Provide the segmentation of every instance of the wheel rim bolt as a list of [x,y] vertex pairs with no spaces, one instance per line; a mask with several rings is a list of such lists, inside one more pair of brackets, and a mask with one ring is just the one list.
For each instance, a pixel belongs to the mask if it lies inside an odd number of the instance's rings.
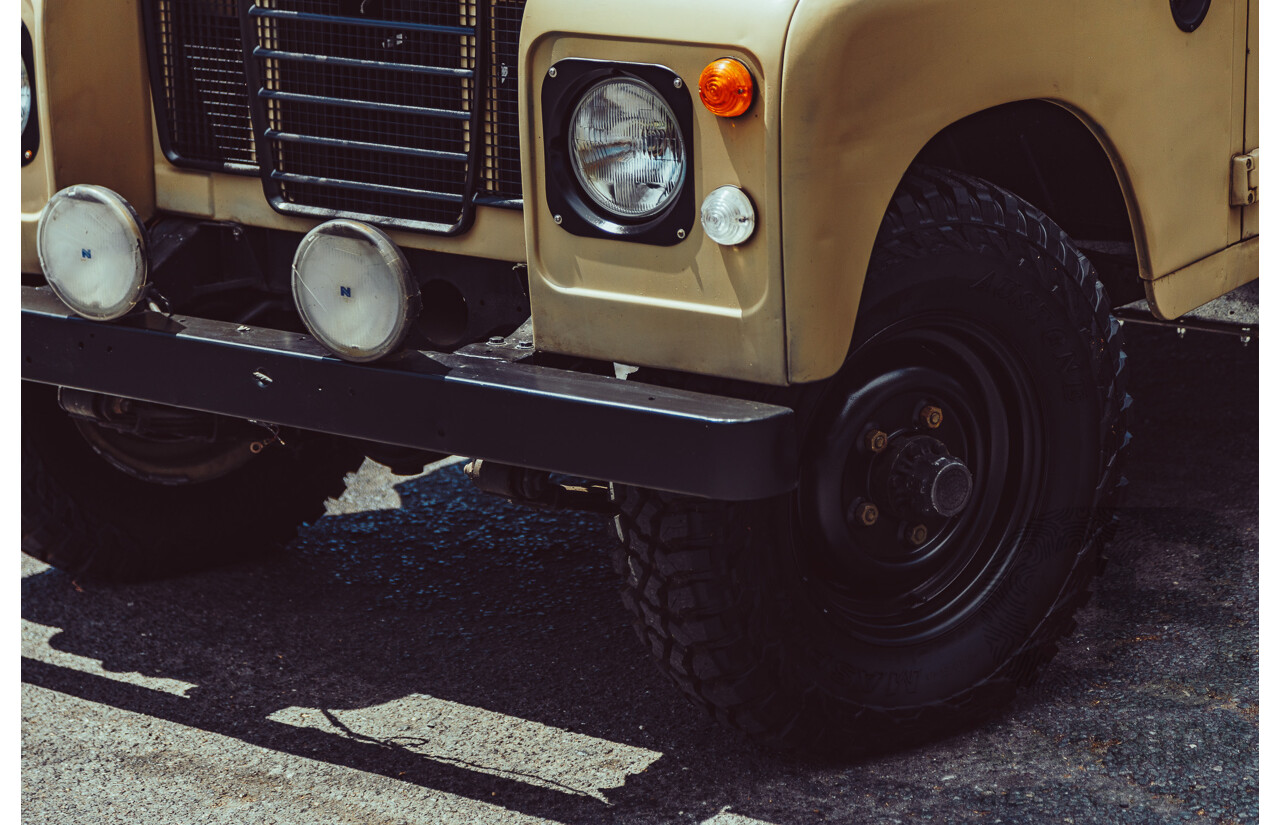
[[872,526],[877,522],[879,514],[878,508],[874,503],[868,502],[856,502],[849,510],[852,522],[859,526],[868,527]]
[[888,447],[888,436],[884,431],[878,430],[874,430],[866,434],[865,441],[867,449],[874,453],[881,453]]
[[914,546],[918,547],[924,544],[928,538],[928,528],[923,524],[917,524],[909,529],[907,536],[908,542]]
[[933,405],[927,405],[920,410],[919,416],[920,422],[926,427],[930,429],[936,429],[941,425],[943,418],[943,412],[940,407]]

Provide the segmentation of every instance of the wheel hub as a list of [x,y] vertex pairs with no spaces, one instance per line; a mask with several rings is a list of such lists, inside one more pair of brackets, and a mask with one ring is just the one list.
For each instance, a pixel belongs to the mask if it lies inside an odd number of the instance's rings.
[[976,610],[1009,562],[1016,547],[1018,525],[1039,494],[1039,450],[1031,436],[1041,427],[1038,411],[1027,398],[1021,361],[1001,340],[965,322],[952,324],[942,317],[901,323],[858,351],[816,415],[806,443],[796,522],[815,591],[850,634],[878,643],[901,644],[942,634]]
[[949,518],[960,513],[969,501],[973,488],[973,475],[963,461],[951,455],[943,441],[928,435],[905,435],[892,440],[884,454],[873,466],[873,501],[901,520],[918,519],[941,516]]

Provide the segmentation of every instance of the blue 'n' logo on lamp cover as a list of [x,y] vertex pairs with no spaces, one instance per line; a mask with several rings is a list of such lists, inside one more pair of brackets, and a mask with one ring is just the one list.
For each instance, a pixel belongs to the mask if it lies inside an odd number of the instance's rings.
[[340,293],[341,297],[352,297],[352,291],[351,287],[347,286],[340,286]]

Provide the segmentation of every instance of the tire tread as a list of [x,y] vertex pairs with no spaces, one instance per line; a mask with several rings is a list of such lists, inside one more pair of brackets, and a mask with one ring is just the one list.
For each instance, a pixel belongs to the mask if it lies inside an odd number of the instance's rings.
[[936,168],[917,166],[905,177],[883,221],[873,256],[873,269],[904,258],[989,246],[1008,254],[1008,233],[1019,234],[1047,253],[1054,265],[1037,266],[1083,335],[1093,343],[1092,379],[1102,410],[1097,486],[1068,577],[1048,611],[1028,636],[986,678],[945,698],[902,709],[860,706],[811,688],[797,704],[776,689],[777,674],[764,667],[769,640],[749,631],[758,602],[771,594],[748,592],[734,574],[752,540],[738,505],[692,499],[664,492],[621,486],[614,487],[620,543],[613,554],[614,567],[624,578],[622,595],[639,635],[677,687],[716,718],[772,749],[844,756],[874,750],[889,738],[898,746],[954,728],[957,718],[969,725],[985,719],[1012,698],[1018,688],[1031,684],[1056,652],[1058,641],[1075,630],[1074,613],[1089,597],[1089,583],[1105,564],[1104,546],[1115,532],[1116,510],[1124,490],[1123,467],[1130,437],[1126,425],[1130,405],[1121,327],[1112,316],[1105,290],[1090,262],[1045,214],[1003,189],[977,179]]

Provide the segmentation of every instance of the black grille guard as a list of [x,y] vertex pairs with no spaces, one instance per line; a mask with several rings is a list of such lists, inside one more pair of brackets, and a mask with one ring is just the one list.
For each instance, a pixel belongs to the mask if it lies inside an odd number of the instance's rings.
[[793,410],[785,407],[480,356],[411,351],[373,365],[348,363],[331,355],[309,335],[143,311],[111,323],[92,322],[73,315],[46,287],[22,287],[22,379],[415,448],[465,455],[542,470],[726,500],[758,499],[790,491],[797,482],[797,451]]

